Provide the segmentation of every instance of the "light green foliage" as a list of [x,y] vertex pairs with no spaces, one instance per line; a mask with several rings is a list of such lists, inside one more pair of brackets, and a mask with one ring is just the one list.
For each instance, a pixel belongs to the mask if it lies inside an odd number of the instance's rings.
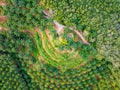
[[108,1],[102,0],[59,0],[61,1],[54,0],[50,1],[46,0],[42,0],[41,4],[44,8],[48,9],[52,9],[54,13],[54,19],[58,20],[61,23],[68,26],[76,26],[78,30],[85,32],[89,33],[87,34],[89,35],[85,36],[92,45],[93,47],[97,49],[98,52],[107,58],[107,59],[115,64],[118,66],[115,62],[116,59],[118,63],[119,61],[120,63],[120,51],[119,47],[120,45],[119,41],[120,37],[120,23],[119,25],[120,19],[120,7],[120,1],[118,0],[106,0]]
[[[40,0],[5,0],[8,4],[1,8],[0,12],[8,17],[7,21],[3,23],[0,23],[1,26],[7,28],[9,31],[0,31],[0,66],[3,68],[0,68],[0,89],[5,90],[66,90],[99,90],[97,89],[104,90],[112,90],[110,89],[119,90],[120,88],[120,79],[118,70],[109,62],[106,60],[115,59],[112,58],[115,54],[109,53],[115,51],[117,57],[115,60],[119,59],[119,50],[118,48],[120,39],[119,38],[119,4],[119,0],[106,0],[108,1],[100,0]],[[55,28],[53,26],[53,19],[56,20],[62,24],[75,27],[78,31],[82,31],[83,35],[88,42],[90,42],[90,45],[85,45],[80,41],[75,41],[77,35],[73,32],[68,29],[65,29],[64,33],[60,36],[56,34]],[[45,19],[42,10],[47,8],[48,9],[52,9],[54,13],[54,18],[53,18]],[[110,55],[109,59],[101,55],[102,53],[106,56]],[[108,48],[111,52],[106,53]]]
[[114,21],[109,19],[114,18],[114,16],[119,14],[118,11],[120,10],[119,7],[120,6],[119,1],[110,0],[108,1],[98,0],[100,1],[96,0],[71,0],[73,1],[69,0],[59,0],[61,1],[54,0],[50,1],[44,0],[42,0],[41,4],[46,8],[48,9],[52,9],[54,13],[54,18],[63,24],[67,25],[67,26],[71,25],[70,26],[77,24],[75,25],[84,25],[86,28],[86,30],[90,30],[91,29],[95,30],[99,30],[102,25],[106,26],[104,27],[109,27],[110,23],[112,24],[112,21]]

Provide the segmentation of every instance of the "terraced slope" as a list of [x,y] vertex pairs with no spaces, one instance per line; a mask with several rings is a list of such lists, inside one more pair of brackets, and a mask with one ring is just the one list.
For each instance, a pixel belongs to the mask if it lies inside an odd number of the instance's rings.
[[[94,0],[94,2],[87,0],[60,0],[59,2],[55,0],[50,1],[46,0],[5,0],[2,4],[0,8],[1,15],[0,16],[0,66],[3,68],[0,68],[0,88],[3,90],[64,90],[120,90],[120,76],[119,78],[120,73],[119,69],[114,66],[120,66],[113,62],[114,56],[116,56],[115,60],[119,60],[119,27],[117,30],[112,23],[112,19],[109,17],[114,14],[119,15],[119,1],[115,1],[111,0],[107,1],[100,1]],[[117,54],[109,54],[116,49]],[[51,14],[52,10],[45,10],[49,8],[53,10],[53,18]],[[109,52],[107,53],[109,45],[112,45]],[[119,21],[119,16],[118,19],[115,19],[116,25]],[[61,29],[60,25],[65,25],[65,27]],[[114,27],[108,28],[111,24]],[[109,55],[111,57],[104,57]],[[112,40],[112,43],[108,42]],[[60,33],[57,32],[60,30]],[[86,41],[87,43],[83,43]],[[103,46],[107,46],[104,48]],[[111,34],[109,35],[105,34]]]
[[118,66],[117,63],[119,63],[120,57],[120,48],[119,50],[120,42],[119,44],[120,36],[120,7],[120,1],[118,0],[107,0],[109,1],[98,0],[100,1],[96,0],[60,0],[59,2],[56,0],[49,1],[47,0],[42,0],[41,3],[42,6],[47,9],[51,9],[53,12],[54,19],[60,22],[61,24],[69,26],[76,26],[77,29],[83,32],[84,35],[88,41],[92,43],[97,43],[93,46],[96,47],[97,51],[111,61],[115,61],[116,62],[116,66]]

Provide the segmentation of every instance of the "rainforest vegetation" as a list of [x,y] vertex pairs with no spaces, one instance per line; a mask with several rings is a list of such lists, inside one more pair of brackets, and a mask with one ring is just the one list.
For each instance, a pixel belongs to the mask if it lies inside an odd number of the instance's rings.
[[120,7],[120,0],[0,0],[0,90],[120,90]]

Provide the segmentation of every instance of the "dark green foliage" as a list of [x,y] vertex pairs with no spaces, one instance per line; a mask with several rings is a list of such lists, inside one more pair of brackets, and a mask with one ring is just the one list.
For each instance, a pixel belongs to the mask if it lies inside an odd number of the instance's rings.
[[[20,89],[31,90],[29,89],[33,90],[35,89],[39,90],[39,89],[36,83],[32,80],[31,81],[31,77],[26,73],[27,67],[24,63],[24,62],[29,61],[27,60],[31,58],[32,62],[35,62],[35,59],[32,55],[31,57],[32,48],[33,44],[32,46],[32,41],[29,35],[25,33],[20,32],[16,30],[11,30],[7,32],[1,32],[0,35],[0,63],[2,66],[1,70],[0,68],[0,73],[2,73],[2,76],[0,76],[0,80],[2,80],[0,84],[1,89],[5,90],[5,88],[11,90],[11,89],[15,90],[18,89],[22,90]],[[5,72],[4,68],[7,68],[5,69],[9,71],[6,71]],[[2,79],[2,77],[4,77],[7,79]],[[1,71],[2,70],[4,71]],[[6,75],[8,76],[5,76]]]
[[14,63],[14,61],[8,60],[5,58],[4,59],[0,59],[0,65],[1,63],[0,67],[1,65],[0,71],[1,75],[0,76],[0,86],[1,90],[6,90],[6,89],[10,90],[14,90],[19,89],[19,90],[23,89],[27,90],[27,89],[25,81],[21,75],[17,69],[16,71],[16,67],[17,67]]
[[[31,50],[32,52],[31,48],[28,49],[30,50],[26,51],[25,49],[26,47],[30,47],[30,46],[32,41],[31,40],[30,38],[29,40],[29,35],[18,31],[16,30],[11,30],[7,32],[0,33],[1,37],[0,35],[0,50],[11,56],[12,60],[19,58],[24,57],[24,59],[28,59],[29,58],[28,55],[29,57]],[[22,54],[24,52],[27,54]]]
[[[62,72],[58,69],[48,64],[44,64],[44,63],[41,62],[41,64],[43,64],[43,68],[42,66],[39,70],[41,72],[40,76],[38,75],[32,74],[32,72],[35,73],[35,71],[32,71],[31,73],[32,77],[37,78],[36,80],[39,82],[40,82],[40,89],[44,89],[44,88],[48,89],[52,88],[50,89],[56,89],[54,88],[59,89],[59,88],[63,89],[67,89],[71,88],[76,89],[90,89],[90,90],[94,87],[91,86],[96,86],[100,80],[103,80],[104,83],[105,79],[108,79],[111,74],[111,72],[107,66],[107,64],[111,64],[109,63],[104,60],[102,60],[102,62],[98,60],[95,59],[83,66],[78,69],[70,69],[66,71],[61,73]],[[108,86],[106,86],[106,90],[110,85],[111,87],[111,84]],[[110,82],[112,83],[111,79]],[[115,87],[118,88],[118,86]]]
[[97,51],[90,45],[87,46],[87,45],[80,44],[82,45],[79,47],[81,47],[80,51],[80,55],[87,59],[91,56],[93,56],[97,54]]
[[[80,41],[76,41],[74,40],[74,36],[72,37],[70,37],[69,32],[70,34],[70,29],[66,28],[64,34],[63,33],[63,38],[66,40],[67,44],[59,46],[59,49],[63,50],[64,49],[71,50],[69,49],[75,48],[73,49],[78,50],[79,48],[79,52],[80,56],[84,57],[87,61],[89,57],[92,56],[96,55],[97,54],[97,50],[93,47],[95,47],[95,41],[94,43],[90,42],[91,44],[90,45],[86,45],[84,44]],[[94,31],[95,30],[91,30],[91,34],[94,34],[90,37],[95,37],[96,35]],[[85,29],[80,29],[83,30]],[[73,32],[72,34],[74,35]]]
[[[60,0],[59,2],[56,0],[49,1],[47,0],[42,0],[43,3],[41,3],[45,9],[52,9],[54,13],[54,19],[55,19],[62,24],[66,25],[67,26],[76,26],[76,28],[80,31],[87,31],[88,33],[88,35],[86,37],[91,44],[98,52],[104,56],[109,60],[114,63],[116,62],[117,63],[118,62],[120,57],[118,55],[120,51],[119,47],[120,45],[119,41],[120,31],[120,13],[119,15],[120,9],[120,0],[106,0],[108,1],[102,0]],[[115,65],[118,66],[117,64]],[[117,60],[117,62],[115,61]],[[113,62],[114,60],[115,62]]]
[[[58,2],[57,0],[45,0],[44,4],[50,8],[54,10],[55,19],[66,25],[75,26],[78,30],[83,32],[87,30],[89,33],[87,39],[90,40],[90,45],[84,45],[82,42],[74,40],[75,33],[73,33],[73,37],[68,36],[71,31],[67,28],[64,33],[62,37],[68,43],[58,46],[58,47],[62,52],[64,49],[71,50],[73,47],[76,51],[79,50],[79,56],[81,56],[85,59],[78,58],[81,62],[79,66],[75,66],[75,68],[67,69],[70,67],[65,67],[64,65],[71,62],[67,60],[70,56],[66,54],[63,54],[62,57],[56,57],[60,53],[53,53],[57,51],[52,51],[52,45],[47,45],[52,43],[48,41],[49,37],[47,37],[45,32],[44,32],[46,28],[50,29],[50,33],[54,36],[54,40],[60,36],[55,32],[55,29],[53,27],[53,19],[49,18],[48,20],[43,17],[44,16],[42,12],[43,8],[39,4],[39,0],[5,0],[10,3],[4,7],[2,14],[8,16],[7,24],[6,25],[9,30],[4,32],[5,31],[0,31],[0,66],[3,68],[0,68],[0,89],[3,90],[57,90],[61,89],[62,90],[69,90],[67,89],[76,90],[89,90],[94,89],[107,90],[112,88],[118,90],[119,90],[119,79],[116,80],[117,76],[115,72],[113,75],[112,68],[112,64],[107,61],[103,59],[97,60],[99,59],[94,57],[97,53],[95,49],[96,47],[96,43],[90,39],[96,38],[98,33],[104,32],[105,29],[101,29],[100,26],[106,24],[105,28],[110,26],[106,26],[108,18],[105,23],[99,24],[95,26],[96,22],[100,22],[95,19],[99,18],[99,14],[106,15],[103,19],[107,19],[108,14],[118,11],[117,10],[113,11],[110,6],[118,5],[116,3],[104,1],[100,0],[101,1],[94,0],[94,2],[87,0],[62,0]],[[39,27],[42,31],[43,37],[39,33],[35,33],[36,35],[31,36],[27,33],[22,31],[27,29],[32,32],[35,27]],[[61,61],[53,60],[54,59],[60,59],[58,58],[65,60],[65,64],[61,64]],[[43,47],[43,43],[47,44]],[[102,8],[103,5],[107,8]],[[92,5],[94,7],[87,7]],[[100,27],[100,31],[96,31],[99,29]],[[100,10],[103,11],[104,12],[100,12]],[[74,60],[78,57],[74,57],[76,58],[72,60]],[[62,71],[64,69],[67,71]],[[75,64],[80,62],[76,62]],[[98,9],[96,8],[101,7]]]
[[32,1],[34,0],[25,1],[27,0],[12,0],[12,5],[7,5],[4,7],[4,11],[3,13],[8,16],[7,24],[8,28],[12,29],[16,29],[17,27],[17,30],[26,30],[35,28],[37,25],[38,27],[42,26],[41,29],[43,30],[45,27],[46,23],[47,22],[43,21],[42,17],[43,18],[42,8],[39,4],[37,0]]

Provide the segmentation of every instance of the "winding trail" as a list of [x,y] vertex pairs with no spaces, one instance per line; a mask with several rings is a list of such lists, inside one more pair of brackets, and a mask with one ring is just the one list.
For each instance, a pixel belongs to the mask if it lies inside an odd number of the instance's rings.
[[[53,20],[54,25],[55,29],[58,34],[63,33],[64,33],[64,31],[67,26],[65,26],[59,23],[59,22],[53,19],[53,14],[52,11],[43,10],[44,15],[45,13],[45,18],[50,19],[48,18],[52,18]],[[82,34],[82,32],[80,32],[77,30],[76,30],[72,27],[68,27],[69,29],[73,31],[78,35],[81,40],[82,43],[86,45],[89,45],[91,43],[87,42],[87,41]]]

